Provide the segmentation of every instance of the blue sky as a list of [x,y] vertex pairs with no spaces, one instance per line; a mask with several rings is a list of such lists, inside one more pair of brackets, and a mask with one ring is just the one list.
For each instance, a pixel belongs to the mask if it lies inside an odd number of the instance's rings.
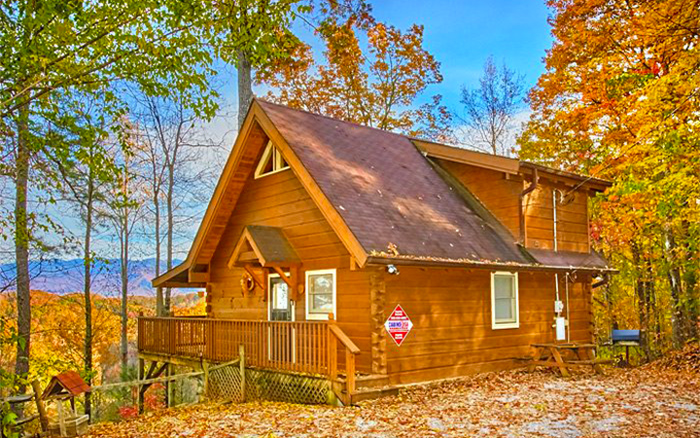
[[[460,93],[462,86],[475,87],[482,73],[484,61],[492,54],[497,63],[505,62],[509,67],[524,75],[527,89],[531,88],[544,69],[542,60],[552,41],[547,21],[548,11],[542,0],[491,0],[473,1],[397,0],[372,0],[374,14],[378,20],[405,29],[415,23],[424,25],[424,46],[441,64],[443,83],[430,86],[418,100],[418,104],[427,101],[435,94],[442,94],[449,109],[461,112]],[[208,127],[213,138],[224,138],[227,145],[232,144],[235,138],[237,96],[235,67],[222,66],[218,76],[225,100],[219,116]],[[324,45],[306,28],[300,27],[297,31],[302,38],[313,45],[316,53],[320,55]],[[189,247],[189,240],[183,239],[178,245],[178,257],[183,257]],[[260,87],[254,90],[259,96],[265,93],[264,88]],[[518,119],[524,120],[529,112],[525,110]],[[198,223],[192,226],[193,234]]]
[[403,29],[415,23],[424,25],[424,45],[441,63],[441,71],[444,78],[443,82],[426,90],[426,95],[442,94],[452,108],[459,107],[459,93],[462,86],[472,87],[476,85],[481,74],[484,62],[489,55],[493,55],[497,63],[505,62],[509,67],[525,75],[527,89],[532,87],[544,70],[543,59],[545,52],[551,45],[552,39],[547,21],[548,11],[542,0],[502,0],[460,1],[382,0],[373,2],[375,15],[379,19]]

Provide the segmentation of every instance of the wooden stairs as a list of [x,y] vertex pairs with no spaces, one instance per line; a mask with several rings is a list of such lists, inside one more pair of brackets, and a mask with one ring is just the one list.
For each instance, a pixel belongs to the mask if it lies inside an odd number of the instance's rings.
[[346,388],[345,376],[340,375],[334,387],[334,391],[340,400],[345,405],[353,405],[364,401],[376,399],[384,397],[398,395],[400,388],[390,385],[388,375],[378,374],[370,375],[358,375],[355,380],[356,390],[348,396]]

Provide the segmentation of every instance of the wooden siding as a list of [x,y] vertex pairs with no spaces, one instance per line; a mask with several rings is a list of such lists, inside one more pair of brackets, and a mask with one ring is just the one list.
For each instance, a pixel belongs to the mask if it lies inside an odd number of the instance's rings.
[[[400,348],[388,341],[386,350],[388,370],[392,383],[406,383],[452,377],[472,373],[505,369],[515,366],[514,358],[531,354],[530,343],[555,341],[555,333],[553,328],[555,287],[553,273],[519,273],[519,304],[520,328],[493,330],[491,324],[490,272],[485,270],[469,270],[401,267],[399,276],[386,276],[386,309],[390,312],[397,304],[401,305],[413,322],[414,327]],[[569,285],[572,341],[591,341],[589,278],[578,278],[579,283]],[[560,297],[565,302],[564,280],[561,275]]]
[[479,199],[501,222],[511,233],[516,240],[519,235],[519,213],[518,198],[523,189],[523,182],[521,178],[511,175],[507,180],[503,172],[488,169],[449,161],[438,160],[440,165],[453,175]]
[[[356,344],[362,352],[358,357],[358,369],[368,371],[371,363],[369,274],[365,271],[351,271],[349,254],[318,208],[291,169],[257,179],[249,176],[212,258],[210,268],[210,298],[211,310],[208,316],[213,318],[267,320],[267,303],[262,301],[260,288],[256,288],[252,295],[244,297],[241,291],[240,280],[244,272],[242,268],[228,269],[227,264],[235,244],[246,225],[263,225],[281,227],[303,263],[299,275],[300,285],[305,282],[305,270],[328,269],[337,268],[337,315],[338,325]],[[295,321],[305,321],[305,294],[295,306]]]
[[[508,177],[502,172],[464,164],[440,160],[440,164],[463,183],[501,222],[511,233],[515,239],[519,238],[519,195],[530,182],[524,182],[521,177],[513,176]],[[567,194],[571,188],[560,183],[554,183],[541,176],[538,188],[525,197],[524,204],[526,236],[525,246],[531,248],[554,249],[553,204],[552,190],[558,189]],[[589,253],[588,196],[586,190],[580,189],[575,192],[571,202],[559,205],[557,211],[558,220],[557,227],[557,238],[558,250]]]
[[[571,188],[563,185],[556,185],[545,180],[540,182],[538,188],[527,196],[524,203],[526,230],[525,247],[554,250],[553,190],[560,190],[558,197],[563,193],[568,193]],[[573,197],[563,203],[559,203],[557,207],[557,246],[559,251],[589,252],[588,199],[586,192],[578,191],[573,193]]]

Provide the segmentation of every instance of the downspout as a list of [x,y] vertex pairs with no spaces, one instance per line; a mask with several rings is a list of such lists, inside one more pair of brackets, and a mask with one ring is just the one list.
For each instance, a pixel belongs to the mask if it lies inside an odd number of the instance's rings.
[[557,215],[557,189],[552,190],[553,199],[552,197],[553,207],[553,248],[554,252],[558,252],[557,231],[557,224],[558,220]]
[[519,242],[521,245],[525,245],[525,216],[523,204],[524,197],[533,191],[538,187],[538,172],[537,168],[533,168],[533,182],[519,194],[519,230],[520,234],[519,238]]

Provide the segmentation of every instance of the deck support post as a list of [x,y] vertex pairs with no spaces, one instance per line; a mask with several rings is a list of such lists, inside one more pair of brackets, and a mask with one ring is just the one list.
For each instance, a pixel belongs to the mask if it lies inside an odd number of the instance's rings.
[[[137,402],[139,415],[143,414],[144,408],[144,393],[142,389],[142,385],[140,383],[138,386],[138,398]],[[145,366],[145,361],[143,358],[139,358],[138,369],[138,378],[139,382],[144,380]]]
[[239,344],[239,359],[240,359],[239,363],[241,379],[241,401],[244,402],[246,401],[246,388],[245,365],[245,349],[243,344]]
[[355,391],[355,358],[351,351],[347,347],[345,351],[346,361],[346,388],[349,400],[350,400]]
[[[173,403],[173,387],[174,381],[166,380],[166,407],[168,408],[172,407]],[[170,363],[166,363],[166,376],[170,378],[173,374],[173,365]]]
[[[331,382],[335,382],[338,376],[337,369],[337,340],[334,334],[328,328],[328,343],[327,341],[328,349],[328,372]],[[328,321],[328,326],[336,323],[333,317],[333,314],[329,314]]]
[[209,388],[209,365],[207,361],[202,361],[203,379],[204,391],[204,395],[206,399],[210,399]]

